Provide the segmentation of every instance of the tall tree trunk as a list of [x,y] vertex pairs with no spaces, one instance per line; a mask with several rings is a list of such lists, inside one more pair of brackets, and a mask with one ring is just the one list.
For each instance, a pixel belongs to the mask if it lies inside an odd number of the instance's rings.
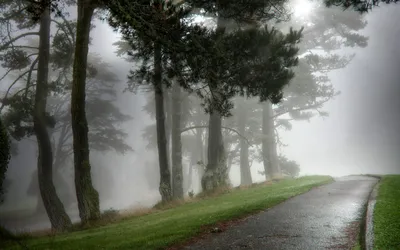
[[[241,185],[248,185],[252,184],[252,178],[250,169],[249,158],[249,146],[245,139],[241,137],[240,138],[240,167]],[[239,132],[241,135],[245,135],[247,118],[246,110],[242,110],[239,114],[238,120]],[[244,104],[241,105],[244,106]]]
[[266,178],[272,178],[279,175],[279,166],[277,152],[277,147],[276,143],[274,126],[272,103],[269,101],[267,101],[261,105],[263,105],[262,128],[263,137],[262,142],[262,149],[264,168]]
[[203,191],[210,191],[222,186],[228,185],[228,176],[226,162],[226,155],[223,141],[222,132],[222,119],[221,115],[217,112],[212,112],[210,115],[209,126],[208,145],[207,164],[205,172],[202,179],[202,185]]
[[172,142],[172,175],[173,197],[176,199],[183,199],[184,195],[183,190],[183,179],[182,156],[182,142],[181,138],[182,122],[182,109],[181,94],[181,90],[178,82],[174,82],[172,89],[172,111],[173,109],[172,118],[171,140]]
[[78,0],[78,13],[77,22],[76,43],[73,70],[73,80],[71,98],[71,113],[73,137],[74,166],[75,174],[75,185],[79,211],[79,215],[83,223],[87,223],[100,217],[100,213],[99,194],[92,185],[91,169],[89,153],[88,130],[88,126],[85,109],[87,61],[88,53],[90,28],[91,22],[95,7],[91,0]]
[[71,227],[72,225],[71,221],[66,212],[62,203],[57,195],[55,187],[53,183],[52,163],[53,163],[52,147],[49,135],[47,130],[46,107],[48,92],[48,81],[50,50],[50,9],[46,7],[41,16],[40,23],[40,31],[39,54],[36,91],[35,95],[34,114],[34,129],[37,139],[39,153],[37,163],[39,188],[43,203],[53,229],[59,231],[64,231]]
[[[173,164],[172,157],[172,125],[173,127],[172,120],[172,101],[172,96],[169,90],[166,86],[163,86],[164,107],[165,117],[166,139],[167,137],[167,153],[168,161],[170,172],[171,174],[172,172],[172,168]],[[171,176],[171,183],[173,182],[173,178],[172,173]]]
[[171,176],[169,166],[167,138],[166,132],[165,119],[164,100],[162,84],[162,53],[160,44],[156,43],[154,47],[154,78],[155,100],[156,116],[157,138],[158,151],[160,172],[160,182],[159,191],[161,195],[163,203],[172,200],[171,183]]

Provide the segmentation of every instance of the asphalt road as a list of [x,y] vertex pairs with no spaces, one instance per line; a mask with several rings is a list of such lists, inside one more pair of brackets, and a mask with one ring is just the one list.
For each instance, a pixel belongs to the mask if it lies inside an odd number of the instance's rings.
[[277,249],[281,250],[292,249],[310,250],[317,249],[350,249],[357,239],[357,235],[359,231],[359,219],[372,189],[378,180],[374,178],[358,176],[348,176],[336,179],[336,182],[316,188],[311,191],[288,200],[268,210],[249,217],[240,223],[231,226],[223,232],[210,234],[191,245],[185,247],[185,249],[205,249],[210,250],[215,249]]

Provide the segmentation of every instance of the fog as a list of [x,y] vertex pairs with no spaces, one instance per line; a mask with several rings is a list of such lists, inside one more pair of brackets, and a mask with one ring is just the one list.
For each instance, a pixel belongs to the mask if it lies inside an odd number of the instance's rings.
[[[399,161],[400,137],[398,130],[400,126],[400,100],[397,95],[400,91],[400,49],[397,42],[400,35],[399,16],[400,6],[387,6],[381,3],[381,7],[375,9],[364,17],[368,24],[360,33],[368,37],[368,46],[364,48],[343,48],[341,52],[350,54],[355,52],[355,57],[345,68],[331,71],[328,75],[334,88],[342,93],[323,105],[322,110],[329,113],[328,117],[315,116],[308,121],[293,121],[291,130],[279,129],[279,136],[286,146],[278,148],[279,153],[300,164],[300,175],[324,175],[339,176],[355,174],[385,174],[400,173]],[[119,79],[115,87],[117,95],[115,104],[123,114],[129,115],[133,118],[119,125],[127,134],[124,142],[134,150],[120,155],[111,150],[106,152],[91,151],[92,174],[95,188],[99,190],[102,210],[113,209],[132,209],[154,206],[161,198],[158,190],[159,176],[157,149],[147,148],[148,141],[142,135],[146,127],[156,122],[143,108],[148,99],[154,96],[141,90],[136,94],[125,91],[128,73],[133,64],[116,55],[116,47],[111,44],[120,40],[120,35],[112,30],[106,22],[95,20],[95,27],[91,33],[92,41],[89,52],[97,54],[108,64]],[[18,155],[13,156],[6,176],[11,182],[5,198],[5,203],[0,206],[0,212],[5,214],[14,211],[36,210],[37,197],[27,196],[27,190],[30,185],[31,177],[35,170],[37,153],[36,140],[33,138],[21,140],[18,144]],[[12,230],[40,229],[51,225],[44,215],[42,222],[23,220],[7,220],[4,224]],[[251,168],[253,182],[261,182],[266,178],[258,173],[263,170],[263,163],[253,160]],[[74,189],[72,159],[70,157],[66,168],[62,173],[72,193]],[[229,174],[232,185],[236,186],[240,184],[239,162],[234,160]],[[200,192],[201,188],[198,168],[194,167],[192,181],[186,191]],[[77,204],[73,202],[67,209],[74,221],[78,221]],[[0,82],[0,90],[5,91],[13,77],[8,77]],[[189,172],[190,158],[183,157],[184,173]],[[183,144],[188,147],[194,145]],[[3,68],[0,73],[5,73]]]

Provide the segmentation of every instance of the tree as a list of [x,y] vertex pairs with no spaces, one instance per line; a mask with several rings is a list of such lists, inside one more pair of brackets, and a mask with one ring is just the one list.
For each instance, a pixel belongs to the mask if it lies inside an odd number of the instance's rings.
[[[224,114],[218,111],[218,106],[229,109],[231,104],[228,100],[238,92],[232,91],[228,88],[220,91],[218,85],[224,86],[225,76],[219,76],[220,72],[227,72],[221,65],[223,65],[221,58],[215,59],[215,56],[209,59],[209,65],[212,65],[207,73],[208,77],[204,77],[213,96],[209,101],[213,108],[210,110],[209,147],[209,153],[207,169],[203,179],[203,190],[209,190],[213,189],[217,186],[226,184],[227,175],[225,163],[226,159],[221,130],[222,126],[221,118]],[[235,30],[237,26],[233,23],[239,23],[239,29],[245,25],[248,30],[242,30],[243,34],[250,31],[255,28],[257,21],[278,18],[278,16],[273,14],[274,6],[278,8],[282,8],[284,1],[280,1],[269,7],[267,3],[256,1],[249,1],[230,3],[226,2],[214,1],[210,2],[192,1],[194,6],[200,9],[205,9],[208,15],[213,16],[218,16],[217,25],[215,33],[214,40],[220,47],[222,43],[216,42],[220,40],[226,42],[223,38],[231,31]],[[270,94],[265,100],[271,97],[275,101],[279,101],[279,97],[274,99],[274,89],[271,85]],[[258,92],[262,96],[259,89],[255,88],[253,93],[247,93],[251,96]],[[265,9],[271,9],[271,12],[265,14]],[[272,36],[276,34],[274,30],[269,34]],[[263,30],[258,34],[262,37]],[[233,68],[231,63],[228,63],[229,66]],[[236,35],[241,33],[232,32]],[[277,84],[275,90],[279,89]],[[234,85],[238,86],[238,81]],[[278,14],[283,12],[274,12]]]
[[[203,179],[203,190],[210,190],[227,183],[227,174],[224,166],[225,153],[221,132],[222,125],[221,116],[229,113],[231,106],[230,98],[238,94],[253,96],[260,96],[262,100],[271,99],[279,102],[281,89],[286,83],[286,78],[291,78],[292,74],[290,68],[297,63],[295,45],[300,37],[300,32],[291,31],[286,37],[273,29],[246,29],[230,34],[224,32],[230,22],[223,18],[232,17],[237,21],[242,22],[251,17],[259,20],[266,16],[264,12],[264,4],[256,1],[249,1],[239,4],[217,3],[218,10],[203,2],[186,1],[189,11],[195,8],[203,8],[213,15],[219,14],[219,26],[215,31],[196,25],[183,26],[184,22],[177,22],[176,20],[183,20],[183,15],[178,15],[175,8],[166,8],[161,4],[161,9],[166,9],[165,14],[170,18],[158,20],[154,17],[160,15],[159,11],[147,16],[147,20],[156,20],[156,22],[149,22],[143,23],[137,16],[143,17],[144,7],[139,14],[135,12],[137,8],[125,3],[112,1],[110,9],[113,13],[111,23],[122,30],[128,41],[135,40],[137,34],[150,44],[157,42],[161,43],[164,55],[174,55],[182,65],[187,66],[188,71],[174,68],[172,73],[180,75],[181,79],[190,79],[186,81],[180,81],[181,87],[193,91],[202,98],[206,110],[210,112],[209,139],[209,157],[207,162],[208,166]],[[272,60],[268,60],[266,56],[258,65],[253,65],[261,56],[256,59],[260,42],[266,50],[262,53],[270,52],[275,53]],[[141,55],[148,61],[150,51],[157,49],[149,46],[147,51]],[[266,78],[270,78],[279,72],[281,78],[266,82]],[[273,68],[270,72],[263,74],[262,67],[267,65]],[[141,69],[140,73],[148,72],[149,67],[145,65]],[[179,17],[167,26],[165,22],[171,20],[171,17]],[[132,48],[140,50],[140,44],[134,42]],[[266,19],[277,16],[270,12]],[[237,44],[243,48],[239,53],[237,50]],[[160,158],[160,165],[168,163]],[[259,42],[248,44],[247,40]],[[251,60],[255,60],[248,65],[243,65]],[[283,60],[286,52],[287,58]],[[287,68],[282,65],[282,60]],[[167,183],[169,178],[165,178]],[[167,169],[164,165],[163,169]]]
[[73,69],[73,78],[71,96],[71,116],[73,136],[74,167],[75,173],[75,186],[78,203],[79,215],[83,223],[87,223],[91,220],[97,220],[100,216],[99,194],[92,185],[91,170],[89,151],[88,122],[87,121],[85,99],[86,101],[86,85],[88,50],[91,26],[91,22],[95,9],[100,6],[98,0],[77,0],[77,7],[78,13],[77,17],[76,36]]
[[66,213],[62,203],[58,198],[52,179],[52,165],[53,161],[51,143],[47,128],[48,124],[46,112],[46,104],[48,93],[48,79],[50,52],[50,9],[46,9],[42,12],[40,20],[39,44],[38,67],[35,100],[33,116],[34,125],[34,129],[38,143],[39,154],[38,157],[38,174],[39,188],[41,192],[42,199],[53,228],[60,231],[68,229],[72,224],[70,219]]
[[[310,17],[305,21],[310,25],[304,32],[303,42],[299,44],[300,53],[303,57],[299,60],[299,64],[295,71],[295,76],[290,84],[284,89],[284,96],[281,102],[277,105],[266,104],[263,109],[269,109],[269,112],[264,112],[264,116],[269,116],[270,118],[265,118],[265,125],[271,118],[275,121],[268,126],[264,126],[264,145],[262,154],[264,159],[265,172],[269,175],[279,175],[279,163],[276,149],[277,139],[279,137],[277,128],[291,129],[291,121],[309,120],[316,115],[323,116],[329,115],[322,110],[324,104],[336,97],[341,92],[336,91],[333,87],[327,74],[334,70],[346,67],[355,55],[341,55],[337,52],[344,46],[349,47],[366,47],[368,38],[357,33],[366,26],[366,22],[362,16],[349,12],[344,12],[337,8],[328,9],[321,4],[317,4]],[[281,25],[281,29],[286,27],[290,24],[299,27],[305,24],[303,21],[294,21]],[[273,138],[274,140],[268,141],[268,138]],[[268,142],[270,146],[265,145]]]
[[278,159],[279,159],[279,164],[281,168],[283,176],[289,176],[293,178],[298,177],[298,176],[300,172],[300,166],[297,162],[287,159],[285,156],[281,155],[280,155]]
[[[110,69],[108,64],[104,63],[98,55],[90,54],[88,59],[89,63],[87,79],[86,94],[86,110],[88,114],[89,136],[89,146],[91,150],[101,152],[114,151],[121,154],[134,150],[124,142],[128,134],[117,126],[132,118],[122,113],[114,104],[117,95],[115,87],[119,80],[115,74]],[[74,195],[71,194],[62,172],[66,170],[67,162],[73,154],[70,107],[70,71],[72,71],[72,63],[58,75],[56,85],[60,91],[53,91],[48,103],[48,112],[55,119],[56,125],[50,130],[52,142],[52,146],[54,154],[53,159],[54,172],[53,177],[56,181],[57,185],[57,190],[65,206],[68,206],[74,199]],[[21,111],[19,106],[11,106],[8,113],[12,112],[16,120],[10,121],[13,124],[20,124],[18,115]],[[34,176],[31,181],[31,185],[28,190],[29,195],[37,196],[37,180]],[[52,53],[52,58],[66,58],[64,57],[57,57],[58,44],[53,42]],[[53,67],[57,67],[61,62],[53,61]],[[40,212],[41,206],[40,201],[38,209]],[[15,131],[15,125],[10,130]],[[112,185],[108,181],[107,185]]]
[[172,108],[173,112],[172,117],[172,129],[171,133],[172,145],[172,191],[174,199],[182,199],[184,195],[183,186],[183,177],[182,154],[182,140],[181,136],[182,124],[182,94],[181,89],[178,83],[174,83],[172,87]]
[[[172,51],[174,47],[171,38],[171,36],[180,40],[184,33],[183,27],[180,21],[182,16],[187,15],[185,11],[176,9],[171,3],[166,3],[162,1],[156,1],[152,3],[149,1],[137,1],[132,7],[132,4],[124,1],[108,1],[107,5],[111,13],[109,20],[111,25],[122,32],[125,40],[129,43],[132,57],[143,65],[139,70],[131,72],[131,81],[133,85],[144,82],[151,84],[151,88],[154,92],[157,134],[157,143],[160,172],[160,185],[159,189],[163,202],[170,201],[173,196],[171,186],[171,176],[169,164],[167,137],[165,111],[165,90],[164,83],[171,79],[172,71],[165,67],[165,62],[173,60],[175,62],[179,61]],[[179,142],[178,136],[174,136],[174,143],[177,138]],[[179,196],[183,193],[178,190]],[[168,74],[169,78],[163,77]],[[179,170],[179,163],[176,162]],[[174,157],[174,160],[179,160]],[[180,175],[178,172],[176,176]]]
[[6,174],[11,155],[11,141],[8,134],[7,130],[2,121],[0,117],[0,205],[4,200],[4,195],[6,191],[7,186],[6,185]]
[[[3,10],[3,28],[6,32],[4,43],[1,45],[0,50],[4,52],[1,57],[3,67],[8,69],[4,77],[13,71],[29,68],[23,73],[10,85],[2,102],[1,110],[9,102],[8,95],[13,86],[17,84],[22,78],[26,76],[26,87],[22,90],[24,93],[21,98],[16,98],[15,102],[20,102],[24,107],[21,115],[22,119],[33,116],[33,125],[30,129],[36,136],[39,150],[38,163],[38,175],[40,192],[44,205],[52,226],[55,230],[62,231],[67,229],[71,226],[71,222],[56,192],[52,179],[52,151],[51,144],[47,128],[54,124],[46,111],[46,104],[49,91],[49,85],[48,81],[49,77],[50,31],[51,16],[48,1],[31,2],[27,1],[4,1],[1,6]],[[28,54],[21,49],[33,49],[29,46],[16,44],[15,43],[28,36],[34,36],[39,37],[39,46],[33,54]],[[12,29],[14,22],[20,30],[29,30],[15,37],[11,37]],[[32,11],[39,5],[47,6],[37,15],[32,15]],[[33,72],[36,72],[36,84],[33,83]],[[32,30],[38,26],[39,26],[39,32],[32,32]],[[34,92],[29,90],[33,86],[37,86]],[[32,61],[31,58],[36,56],[36,59]],[[26,100],[35,100],[30,103]]]
[[[66,20],[65,16],[61,16],[60,20],[54,18],[50,21],[56,24],[56,31],[52,38],[52,44],[50,57],[51,69],[50,75],[52,80],[48,89],[50,95],[46,104],[47,118],[52,126],[49,130],[53,155],[53,165],[55,169],[53,176],[57,181],[57,191],[66,195],[61,197],[65,205],[69,205],[70,196],[66,186],[64,178],[60,172],[66,166],[66,162],[73,153],[70,108],[70,94],[76,30],[74,21]],[[90,114],[88,118],[90,130],[89,137],[90,149],[100,151],[107,151],[114,150],[118,153],[124,153],[133,149],[125,143],[126,133],[117,126],[121,123],[131,118],[121,113],[114,103],[116,99],[116,91],[115,86],[118,81],[117,77],[101,59],[98,55],[91,54],[89,58],[89,64],[87,68],[88,85],[86,85],[87,97],[86,111]],[[25,62],[26,57],[17,55],[34,54],[38,49],[36,40],[29,40],[29,46],[11,44],[10,48],[18,48],[19,52],[3,58],[4,64],[9,66],[9,73],[22,69],[29,68],[13,82],[2,100],[2,107],[7,108],[4,116],[7,127],[13,138],[18,140],[33,135],[32,104],[34,100],[32,93],[36,85],[29,80],[35,75],[34,66]],[[33,177],[29,193],[36,195],[38,188],[37,178]],[[19,82],[26,82],[26,87],[16,87]],[[24,75],[30,76],[24,79]]]

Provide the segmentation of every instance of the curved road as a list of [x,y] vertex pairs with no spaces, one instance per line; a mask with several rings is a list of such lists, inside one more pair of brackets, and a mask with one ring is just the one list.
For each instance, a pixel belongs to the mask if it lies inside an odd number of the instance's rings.
[[205,249],[210,250],[215,249],[275,249],[279,250],[294,249],[308,250],[327,249],[350,249],[355,244],[360,227],[359,223],[364,207],[367,202],[370,192],[379,179],[360,176],[348,176],[336,179],[336,182],[313,189],[306,193],[290,199],[268,210],[249,217],[239,224],[231,226],[225,232],[211,234],[191,245],[185,247],[185,249]]

